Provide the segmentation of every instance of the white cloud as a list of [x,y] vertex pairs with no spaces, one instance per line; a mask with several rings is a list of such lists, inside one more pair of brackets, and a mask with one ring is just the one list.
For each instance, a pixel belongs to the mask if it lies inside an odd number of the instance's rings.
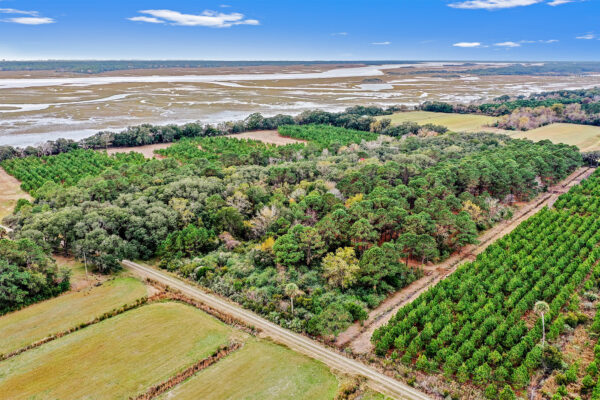
[[469,48],[474,48],[481,47],[481,43],[479,42],[459,42],[453,44],[454,47]]
[[28,11],[9,8],[0,8],[0,14],[27,15],[27,17],[14,17],[1,20],[3,22],[15,23],[19,24],[30,25],[37,25],[50,24],[56,22],[54,19],[46,17],[41,17],[38,11]]
[[591,33],[589,33],[581,36],[577,36],[576,39],[587,40],[591,40],[596,38],[595,34]]
[[8,22],[10,22],[19,24],[30,25],[37,25],[50,24],[55,22],[55,20],[51,18],[43,17],[17,17],[15,18],[10,18],[3,21]]
[[331,34],[333,36],[346,36],[349,34],[346,32],[336,32]]
[[375,45],[389,45],[392,43],[389,41],[385,41],[383,42],[373,42],[370,44]]
[[524,44],[529,44],[542,43],[549,44],[559,42],[559,40],[555,39],[551,39],[547,40],[521,40],[517,43]]
[[524,6],[528,6],[540,3],[545,3],[551,6],[556,6],[583,0],[553,0],[549,1],[545,0],[465,0],[448,4],[450,7],[462,9],[485,9],[490,10],[511,8]]
[[554,0],[550,2],[547,4],[551,6],[556,6],[560,5],[574,2],[576,0]]
[[489,10],[498,9],[510,8],[522,6],[527,6],[539,3],[544,0],[469,0],[449,4],[450,7],[464,9],[485,9]]
[[159,23],[164,23],[165,21],[157,19],[158,18],[143,16],[136,16],[138,17],[134,17],[128,18],[128,20],[136,22]]
[[510,41],[505,41],[507,42],[502,42],[494,44],[494,46],[511,48],[518,47],[522,46],[518,43]]
[[9,8],[0,8],[0,13],[11,14],[21,14],[25,15],[38,16],[40,12],[34,11],[27,11]]
[[259,21],[255,19],[245,19],[244,15],[240,13],[223,13],[207,10],[199,14],[186,14],[170,10],[163,9],[161,10],[142,10],[138,12],[148,15],[151,17],[142,16],[146,19],[140,19],[140,17],[135,17],[129,18],[130,20],[154,23],[169,23],[173,25],[188,26],[200,26],[218,28],[230,27],[236,25],[260,25]]

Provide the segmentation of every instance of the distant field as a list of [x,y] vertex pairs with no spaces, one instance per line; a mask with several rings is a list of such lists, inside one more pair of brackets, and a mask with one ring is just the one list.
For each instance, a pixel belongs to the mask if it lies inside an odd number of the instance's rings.
[[199,373],[186,382],[160,397],[160,399],[194,400],[199,399],[207,400],[236,399],[259,399],[263,400],[288,399],[333,399],[337,389],[338,383],[336,378],[325,365],[278,345],[269,342],[250,340],[239,350]]
[[[170,147],[173,143],[159,143],[155,144],[131,147],[115,147],[107,149],[106,152],[110,155],[118,153],[124,153],[135,152],[143,154],[145,158],[149,159],[152,158],[165,158],[161,156],[154,153],[155,150],[164,149]],[[104,151],[103,149],[98,151]]]
[[[0,374],[0,392],[3,398],[16,400],[21,399],[125,399],[145,391],[148,387],[165,380],[199,360],[207,357],[220,346],[229,343],[231,337],[236,334],[233,329],[191,306],[178,303],[156,303],[133,310],[101,322],[3,362]],[[224,380],[220,379],[213,387],[221,385]]]
[[304,143],[305,141],[282,136],[281,136],[277,130],[264,130],[260,131],[255,131],[245,132],[238,134],[227,135],[227,137],[238,139],[249,139],[258,140],[266,143],[278,145],[283,145],[297,143]]
[[142,282],[134,278],[120,278],[107,282],[101,286],[85,289],[78,292],[73,292],[35,304],[26,308],[0,317],[0,353],[5,353],[19,349],[53,334],[63,331],[84,322],[89,321],[102,314],[127,303],[131,303],[147,294],[147,289]]
[[555,143],[564,143],[577,146],[581,151],[589,151],[600,150],[600,127],[594,126],[560,123],[556,123],[532,130],[515,132],[511,134],[512,137],[529,139],[534,141],[538,141],[548,139]]
[[496,118],[484,115],[468,114],[457,114],[441,113],[422,111],[412,111],[410,112],[404,112],[396,113],[390,116],[384,116],[378,117],[378,119],[387,118],[391,119],[393,124],[397,125],[407,121],[423,124],[433,124],[445,126],[451,131],[460,132],[482,131],[486,130],[491,131],[498,131],[485,125],[492,125],[496,120]]

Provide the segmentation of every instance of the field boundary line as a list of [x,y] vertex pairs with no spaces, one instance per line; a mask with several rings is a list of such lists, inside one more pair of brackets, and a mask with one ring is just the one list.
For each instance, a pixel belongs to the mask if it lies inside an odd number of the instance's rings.
[[324,363],[332,368],[352,374],[365,377],[368,381],[369,386],[393,398],[411,400],[420,400],[431,399],[428,395],[381,372],[377,369],[358,360],[352,358],[305,336],[295,333],[275,324],[229,300],[209,293],[193,284],[166,272],[157,270],[151,267],[135,263],[124,259],[122,264],[144,277],[150,277],[187,295],[199,301],[224,313],[228,313],[262,330],[265,335],[269,336],[276,342],[287,346],[292,349]]
[[0,354],[0,362],[16,356],[25,352],[36,348],[72,333],[76,332],[87,327],[111,318],[147,304],[155,298],[144,296],[133,303],[129,303],[104,313],[90,321],[84,322],[60,332],[48,336],[29,345],[5,354]]
[[138,400],[151,400],[182,383],[195,375],[199,372],[215,364],[227,356],[243,347],[243,343],[233,342],[226,346],[218,348],[212,355],[197,362],[183,371],[170,378],[167,380],[149,388],[146,392],[131,399]]

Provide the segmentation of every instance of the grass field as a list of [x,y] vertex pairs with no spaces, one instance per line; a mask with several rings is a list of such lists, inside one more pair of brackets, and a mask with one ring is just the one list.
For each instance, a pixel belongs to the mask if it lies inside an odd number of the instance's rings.
[[221,360],[216,364],[200,372],[189,380],[171,391],[164,394],[160,399],[194,400],[199,399],[207,400],[236,399],[259,399],[263,400],[276,399],[333,399],[337,389],[338,383],[336,378],[325,365],[276,344],[252,339],[247,342],[243,348]]
[[529,140],[538,141],[548,139],[555,143],[564,143],[577,146],[581,151],[589,151],[600,150],[600,127],[594,126],[560,123],[556,123],[528,131],[512,132],[511,137],[531,139]]
[[35,304],[26,308],[0,317],[0,353],[5,353],[19,349],[46,337],[91,320],[95,317],[127,303],[131,303],[147,294],[147,289],[141,281],[133,278],[119,278],[107,282],[100,286],[85,289],[78,292],[73,292]]
[[378,119],[387,118],[391,119],[393,125],[397,125],[408,121],[422,124],[432,124],[446,126],[450,131],[461,132],[475,132],[487,130],[497,131],[497,129],[486,127],[486,125],[495,123],[496,118],[484,115],[466,114],[459,114],[441,113],[422,111],[413,111],[409,112],[404,112],[396,113],[390,116],[385,116],[377,117]]
[[0,363],[0,391],[2,398],[17,400],[22,399],[125,399],[143,392],[152,385],[158,383],[211,354],[220,346],[228,343],[233,335],[241,335],[226,325],[193,307],[178,303],[168,302],[148,305],[125,313],[79,331]]

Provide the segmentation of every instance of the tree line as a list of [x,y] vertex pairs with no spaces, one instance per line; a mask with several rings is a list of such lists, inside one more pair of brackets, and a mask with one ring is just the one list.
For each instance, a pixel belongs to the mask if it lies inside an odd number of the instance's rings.
[[279,114],[272,117],[265,117],[258,113],[251,114],[244,120],[223,122],[216,125],[197,122],[180,125],[168,125],[162,126],[145,124],[128,128],[119,132],[102,131],[79,141],[61,138],[52,141],[48,141],[38,146],[28,146],[24,148],[9,146],[0,146],[0,161],[18,157],[55,155],[78,149],[106,149],[114,147],[128,147],[162,143],[170,143],[185,138],[212,137],[257,130],[272,130],[284,125],[295,125],[324,124],[369,132],[371,125],[375,120],[374,116],[389,115],[401,108],[395,107],[384,108],[373,106],[355,106],[347,108],[344,112],[335,113],[318,110],[306,111],[296,116]]

